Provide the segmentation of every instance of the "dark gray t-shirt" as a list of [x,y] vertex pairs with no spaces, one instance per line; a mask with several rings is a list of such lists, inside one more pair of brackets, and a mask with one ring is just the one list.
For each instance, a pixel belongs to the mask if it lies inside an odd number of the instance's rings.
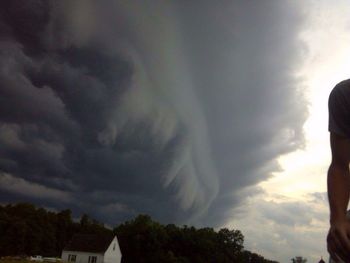
[[333,89],[330,94],[328,103],[329,115],[329,121],[328,130],[337,134],[345,137],[350,138],[350,79],[341,82],[336,85]]

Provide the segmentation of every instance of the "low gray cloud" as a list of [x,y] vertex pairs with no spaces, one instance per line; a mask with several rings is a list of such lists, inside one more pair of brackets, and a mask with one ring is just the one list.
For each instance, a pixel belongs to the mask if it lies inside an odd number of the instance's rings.
[[314,211],[310,211],[310,207],[306,204],[301,202],[292,202],[278,203],[272,201],[268,202],[262,202],[261,210],[263,214],[264,218],[266,218],[280,225],[294,226],[303,225],[310,225],[313,218],[315,216]]
[[[289,260],[297,255],[300,255],[308,259],[308,261],[315,262],[319,261],[322,255],[325,260],[328,256],[325,239],[327,234],[329,213],[327,201],[322,198],[318,198],[326,193],[315,193],[305,196],[303,201],[297,201],[293,198],[285,196],[280,196],[277,201],[266,201],[270,197],[268,193],[259,193],[259,195],[248,198],[240,208],[235,210],[234,213],[238,213],[240,216],[233,216],[229,226],[235,229],[237,228],[241,230],[245,237],[245,245],[248,250],[255,251],[263,255],[267,258],[282,262]],[[239,209],[245,209],[244,211],[239,211]]]
[[[307,115],[306,105],[302,92],[302,82],[295,76],[305,50],[298,36],[303,24],[304,14],[300,5],[293,2],[247,1],[191,3],[180,1],[169,4],[159,1],[144,3],[133,1],[63,1],[15,0],[0,4],[0,158],[0,171],[8,177],[37,187],[37,195],[45,189],[68,193],[71,203],[67,203],[76,213],[87,212],[111,225],[139,213],[147,213],[164,222],[170,222],[218,225],[226,221],[232,209],[248,196],[260,190],[253,187],[279,168],[276,162],[278,156],[303,146],[302,126]],[[18,200],[17,192],[8,190],[0,194],[3,201]],[[39,204],[61,207],[60,200],[47,202],[44,190],[42,200],[32,197]],[[30,202],[31,193],[25,195]]]
[[31,183],[21,178],[14,177],[9,174],[4,173],[0,175],[0,188],[1,190],[20,195],[25,196],[29,198],[51,199],[61,202],[68,203],[72,201],[70,197],[69,193],[59,190],[46,187],[35,183]]

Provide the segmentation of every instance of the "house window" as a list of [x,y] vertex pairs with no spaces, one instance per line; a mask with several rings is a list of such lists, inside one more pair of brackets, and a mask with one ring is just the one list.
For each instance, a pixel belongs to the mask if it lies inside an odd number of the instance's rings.
[[89,256],[88,263],[96,263],[97,261],[97,257],[95,256]]
[[113,252],[115,250],[116,246],[115,242],[113,245]]
[[76,262],[76,255],[69,254],[68,257],[68,262]]

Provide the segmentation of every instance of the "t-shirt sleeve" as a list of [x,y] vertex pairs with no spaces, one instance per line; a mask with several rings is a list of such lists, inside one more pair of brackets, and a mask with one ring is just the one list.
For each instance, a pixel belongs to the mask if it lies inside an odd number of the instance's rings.
[[328,129],[329,131],[345,137],[350,138],[350,118],[349,120],[350,112],[350,106],[349,102],[350,98],[347,98],[347,93],[344,92],[344,87],[337,85],[331,92],[329,98],[328,104],[329,116]]

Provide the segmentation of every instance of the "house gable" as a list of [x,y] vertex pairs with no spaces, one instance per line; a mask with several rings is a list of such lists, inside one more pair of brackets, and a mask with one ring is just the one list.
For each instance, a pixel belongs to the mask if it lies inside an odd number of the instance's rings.
[[120,262],[122,256],[118,240],[116,236],[115,236],[110,244],[104,254],[104,263],[111,263]]

